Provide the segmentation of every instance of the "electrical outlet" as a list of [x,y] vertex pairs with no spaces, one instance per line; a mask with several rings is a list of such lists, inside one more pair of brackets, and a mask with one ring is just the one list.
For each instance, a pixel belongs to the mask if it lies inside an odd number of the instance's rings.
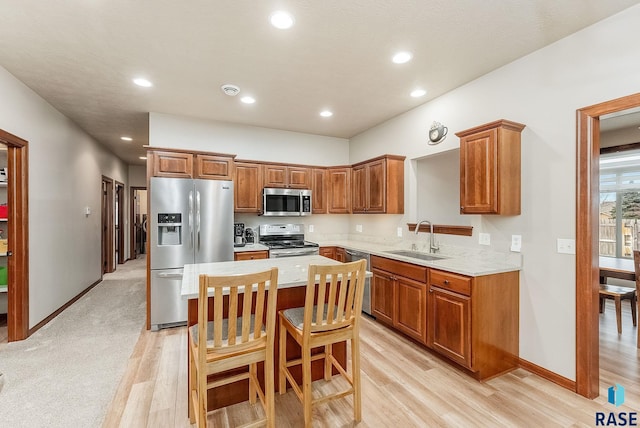
[[314,225],[309,225],[308,227],[308,231],[309,233],[313,233],[314,231]]
[[490,245],[490,234],[488,233],[479,233],[479,244],[484,245]]
[[514,252],[520,252],[521,250],[522,240],[522,236],[520,235],[512,235],[511,238],[511,251]]
[[361,224],[357,224],[359,225],[356,225],[356,232],[360,232],[360,234],[363,230],[363,228]]
[[397,237],[402,237],[402,227],[398,227],[397,230]]
[[575,240],[573,239],[562,239],[558,238],[557,241],[557,251],[558,253],[567,254],[575,254]]

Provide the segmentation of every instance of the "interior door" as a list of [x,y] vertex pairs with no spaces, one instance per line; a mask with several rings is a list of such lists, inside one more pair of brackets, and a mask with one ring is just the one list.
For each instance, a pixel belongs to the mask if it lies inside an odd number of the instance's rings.
[[115,271],[113,252],[114,245],[113,244],[113,213],[113,179],[103,176],[102,179],[102,199],[101,214],[102,236],[102,273],[109,273]]

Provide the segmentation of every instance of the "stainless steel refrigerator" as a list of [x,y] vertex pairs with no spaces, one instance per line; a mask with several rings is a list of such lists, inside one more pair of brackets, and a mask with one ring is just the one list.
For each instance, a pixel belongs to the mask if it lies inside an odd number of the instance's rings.
[[150,289],[151,315],[152,330],[186,324],[187,318],[187,301],[181,297],[181,289],[183,268],[185,264],[227,261],[233,260],[233,182],[228,181],[151,177],[150,182],[150,255],[151,285]]

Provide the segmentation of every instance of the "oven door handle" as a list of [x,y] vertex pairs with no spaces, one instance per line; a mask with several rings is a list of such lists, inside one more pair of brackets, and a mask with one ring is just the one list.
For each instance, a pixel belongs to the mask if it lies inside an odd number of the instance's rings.
[[294,256],[309,255],[316,255],[316,254],[315,250],[306,250],[302,251],[293,252],[281,253],[271,253],[271,257],[274,258],[290,257]]

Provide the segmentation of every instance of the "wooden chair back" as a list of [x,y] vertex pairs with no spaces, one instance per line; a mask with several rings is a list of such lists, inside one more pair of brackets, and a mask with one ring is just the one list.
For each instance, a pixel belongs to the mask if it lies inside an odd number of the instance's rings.
[[[640,298],[640,250],[633,250],[634,266],[635,276],[636,288],[636,305]],[[637,328],[637,348],[640,348],[640,328]]]
[[303,331],[307,334],[322,332],[358,325],[362,308],[366,269],[366,260],[360,260],[355,262],[345,263],[338,265],[310,265],[309,269],[304,311]]
[[[264,346],[268,343],[273,343],[275,331],[276,305],[278,271],[276,267],[267,271],[244,275],[216,276],[200,275],[199,280],[198,323],[198,339],[199,353],[202,358],[206,358],[205,353],[237,353],[247,349]],[[213,295],[213,332],[209,331],[209,298]]]

